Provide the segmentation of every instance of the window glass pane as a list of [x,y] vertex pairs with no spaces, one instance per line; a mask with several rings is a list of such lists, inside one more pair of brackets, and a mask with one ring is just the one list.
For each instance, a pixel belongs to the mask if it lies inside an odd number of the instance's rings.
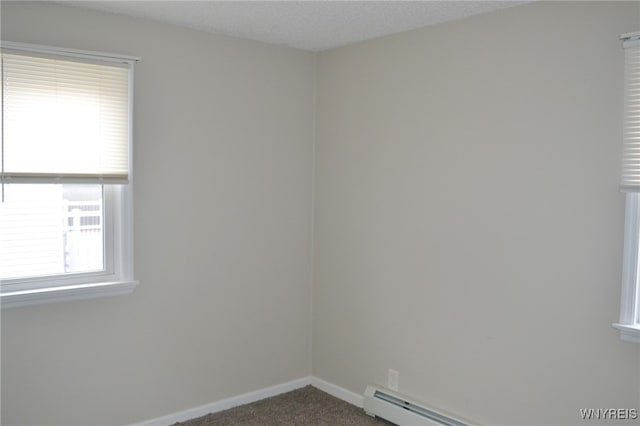
[[21,278],[98,271],[104,270],[104,240],[103,189],[101,185],[83,185],[75,184],[51,185],[15,184],[5,186],[5,202],[0,204],[0,279]]

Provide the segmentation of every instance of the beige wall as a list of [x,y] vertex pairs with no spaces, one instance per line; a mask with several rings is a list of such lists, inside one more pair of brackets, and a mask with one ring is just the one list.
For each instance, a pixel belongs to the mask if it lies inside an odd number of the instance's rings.
[[639,29],[639,3],[552,2],[531,4],[321,53],[318,57],[315,222],[315,278],[313,298],[313,374],[360,394],[368,382],[386,383],[387,367],[400,371],[400,391],[484,424],[568,425],[581,423],[579,409],[593,407],[640,408],[640,353],[637,345],[622,342],[610,324],[618,319],[624,198],[617,188],[620,155],[622,92],[622,50],[618,34]]
[[125,424],[161,416],[305,376],[310,372],[310,344],[309,321],[310,283],[313,55],[300,51],[222,37],[165,25],[50,4],[15,4],[2,1],[2,39],[142,56],[136,69],[135,104],[135,265],[140,287],[130,296],[2,311],[2,424],[60,425]]
[[[638,29],[639,3],[536,3],[322,53],[318,55],[53,4],[1,3],[3,39],[143,56],[136,70],[135,184],[136,274],[142,285],[130,296],[2,311],[2,424],[124,424],[149,419],[312,374],[360,394],[368,382],[384,383],[387,367],[400,371],[400,390],[484,424],[579,424],[579,409],[640,407],[640,352],[637,345],[621,342],[611,324],[617,317],[621,261],[623,197],[617,190],[621,132],[622,54],[617,34]],[[315,199],[312,195],[314,111],[316,107]],[[313,308],[309,305],[313,246]],[[313,352],[311,346],[309,313],[313,311]]]

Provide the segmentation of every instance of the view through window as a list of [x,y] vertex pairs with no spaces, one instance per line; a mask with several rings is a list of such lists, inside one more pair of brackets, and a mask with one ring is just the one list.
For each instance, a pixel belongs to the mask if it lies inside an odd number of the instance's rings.
[[5,201],[0,207],[0,279],[27,278],[31,277],[100,271],[104,270],[104,236],[103,191],[102,185],[90,184],[15,184],[5,186]]

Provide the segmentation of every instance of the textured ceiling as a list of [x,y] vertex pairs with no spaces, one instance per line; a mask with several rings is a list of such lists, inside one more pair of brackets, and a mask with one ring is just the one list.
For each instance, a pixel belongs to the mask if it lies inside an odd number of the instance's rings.
[[160,21],[220,34],[287,46],[312,51],[318,51],[341,46],[360,41],[470,16],[524,3],[515,1],[150,1],[58,1],[60,3]]

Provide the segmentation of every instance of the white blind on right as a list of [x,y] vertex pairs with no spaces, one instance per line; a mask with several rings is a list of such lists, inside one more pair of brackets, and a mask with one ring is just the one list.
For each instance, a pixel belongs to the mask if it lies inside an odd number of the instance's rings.
[[623,155],[621,181],[620,187],[623,191],[634,192],[640,192],[640,33],[634,33],[628,38],[624,39],[625,60],[624,81],[624,119],[623,142]]

